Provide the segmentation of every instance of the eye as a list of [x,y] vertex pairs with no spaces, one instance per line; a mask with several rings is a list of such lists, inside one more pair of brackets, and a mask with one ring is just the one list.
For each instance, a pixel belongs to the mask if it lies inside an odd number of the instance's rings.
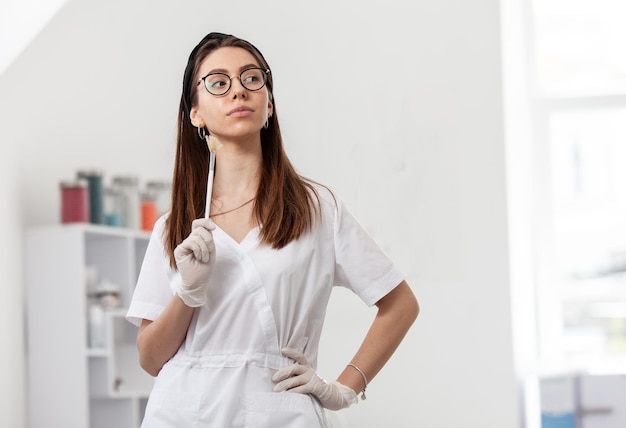
[[208,76],[205,80],[209,88],[218,90],[227,87],[229,82],[229,77],[223,74],[212,74]]
[[255,69],[253,70],[248,70],[243,73],[241,77],[242,80],[247,83],[257,83],[262,81],[262,77],[261,72],[260,70]]

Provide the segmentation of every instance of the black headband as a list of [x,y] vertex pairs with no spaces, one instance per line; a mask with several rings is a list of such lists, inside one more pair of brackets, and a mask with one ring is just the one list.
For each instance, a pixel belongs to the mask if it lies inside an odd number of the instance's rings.
[[182,96],[186,118],[190,120],[190,112],[191,102],[190,98],[191,92],[191,82],[196,56],[201,47],[211,40],[223,40],[231,36],[226,34],[215,32],[211,32],[200,41],[190,53],[184,75],[183,84],[183,92]]

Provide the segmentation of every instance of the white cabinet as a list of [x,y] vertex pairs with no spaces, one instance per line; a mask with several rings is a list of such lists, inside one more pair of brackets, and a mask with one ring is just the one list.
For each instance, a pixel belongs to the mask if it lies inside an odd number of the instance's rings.
[[573,374],[546,378],[540,380],[541,400],[541,428],[621,428],[626,427],[626,404],[624,400],[626,396],[626,374]]
[[[124,319],[150,235],[139,231],[84,224],[33,228],[27,232],[25,250],[25,271],[27,304],[28,406],[28,419],[30,428],[62,427],[67,428],[135,428],[139,426],[153,379],[139,367],[135,343],[137,328]],[[86,284],[87,266],[95,266],[99,279],[106,279],[120,286],[121,307],[104,311],[105,345],[96,349],[89,347],[88,302]]]
[[626,396],[626,375],[620,374],[615,374],[611,375],[584,375],[580,377],[579,382],[580,405],[579,412],[580,422],[578,427],[583,428],[621,428],[626,427],[626,404],[624,400]]

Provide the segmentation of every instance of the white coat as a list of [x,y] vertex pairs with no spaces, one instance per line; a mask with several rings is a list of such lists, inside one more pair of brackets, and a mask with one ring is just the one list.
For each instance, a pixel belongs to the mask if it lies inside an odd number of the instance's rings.
[[[313,396],[293,393],[274,393],[271,377],[278,369],[294,363],[280,353],[284,346],[302,351],[312,366],[316,367],[319,341],[329,297],[333,286],[345,286],[352,290],[368,305],[373,305],[402,281],[404,277],[337,199],[326,189],[319,186],[322,216],[311,231],[279,250],[259,245],[259,229],[253,229],[239,244],[218,227],[213,233],[216,250],[216,260],[205,305],[195,311],[186,339],[174,357],[164,365],[157,378],[148,402],[142,428],[206,428],[303,428],[328,427],[323,409]],[[162,240],[165,218],[161,218],[156,224],[147,249],[127,318],[138,326],[142,319],[155,320],[174,296],[180,275],[169,267]]]

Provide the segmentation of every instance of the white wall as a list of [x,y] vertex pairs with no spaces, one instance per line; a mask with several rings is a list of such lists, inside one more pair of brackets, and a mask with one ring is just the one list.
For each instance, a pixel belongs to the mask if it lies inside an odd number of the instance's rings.
[[[519,426],[512,345],[507,245],[504,142],[498,0],[469,1],[315,1],[307,5],[286,0],[217,4],[199,1],[173,2],[72,0],[0,79],[1,141],[19,149],[20,216],[25,227],[58,221],[58,182],[83,167],[99,167],[111,175],[133,171],[147,178],[169,178],[172,166],[176,112],[183,71],[189,50],[210,30],[229,32],[249,39],[262,50],[273,70],[277,108],[289,154],[300,171],[333,187],[345,199],[357,217],[405,272],[422,306],[421,315],[402,346],[368,390],[368,400],[344,413],[354,427],[461,427],[501,428]],[[321,350],[319,371],[326,377],[334,377],[349,360],[374,313],[348,293],[338,290],[330,307]],[[4,329],[0,342],[14,344],[7,362],[21,358],[21,330]],[[0,314],[13,305],[0,298]],[[382,78],[388,83],[381,91],[372,86]],[[12,313],[13,325],[19,325],[21,314]],[[12,386],[22,389],[15,374]],[[19,405],[6,411],[18,413]]]
[[17,180],[17,149],[4,137],[8,122],[4,121],[10,116],[5,102],[0,101],[0,172],[0,239],[2,243],[0,247],[0,321],[0,412],[2,423],[9,427],[23,427],[23,416],[25,411],[24,368],[24,328],[23,317],[24,309],[21,282],[21,257],[19,207]]

